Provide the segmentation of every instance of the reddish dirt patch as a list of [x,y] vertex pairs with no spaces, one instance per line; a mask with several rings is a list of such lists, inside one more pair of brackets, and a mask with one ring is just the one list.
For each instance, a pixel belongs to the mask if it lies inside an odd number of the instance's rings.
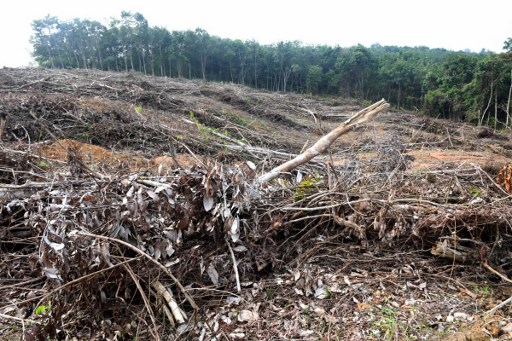
[[498,168],[512,161],[511,159],[503,156],[488,152],[473,152],[454,150],[414,150],[407,153],[415,158],[411,166],[411,170],[423,170],[432,169],[444,163],[456,163],[461,166],[465,164],[476,164],[483,168]]
[[139,157],[130,156],[129,154],[120,153],[109,150],[102,147],[85,143],[70,139],[62,139],[54,142],[48,145],[43,145],[38,149],[38,154],[47,158],[62,161],[67,161],[69,151],[74,151],[77,156],[81,157],[86,164],[101,164],[108,165],[113,167],[130,165],[131,168],[143,168],[147,167],[148,163],[146,159]]
[[151,159],[150,164],[152,166],[151,169],[154,172],[165,172],[173,169],[182,168],[190,168],[194,166],[198,166],[200,162],[193,157],[187,154],[177,154],[174,158],[170,156],[161,156]]
[[446,336],[446,341],[465,341],[469,340],[476,341],[499,340],[511,340],[512,335],[509,331],[511,325],[509,324],[500,325],[500,323],[505,320],[501,316],[497,316],[486,319],[479,319],[469,325],[464,323],[456,334]]
[[70,139],[65,139],[56,141],[48,145],[42,145],[38,150],[38,154],[49,159],[57,160],[66,162],[68,159],[68,151],[74,151],[87,165],[107,165],[113,167],[129,167],[132,171],[149,170],[155,173],[161,172],[161,173],[180,168],[189,168],[200,165],[197,159],[188,154],[177,154],[174,158],[170,156],[159,156],[150,160],[140,157],[132,156],[126,153],[115,152],[102,147],[85,143]]

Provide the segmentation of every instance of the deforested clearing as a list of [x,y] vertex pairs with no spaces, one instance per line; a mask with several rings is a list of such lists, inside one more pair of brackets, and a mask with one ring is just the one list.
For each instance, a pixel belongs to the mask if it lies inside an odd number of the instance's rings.
[[186,339],[247,340],[479,340],[511,338],[510,309],[511,243],[512,137],[509,131],[500,131],[388,109],[339,136],[324,152],[269,181],[261,181],[263,174],[309,150],[317,141],[370,104],[351,99],[268,92],[238,85],[89,70],[5,69],[0,70],[0,116],[2,120],[0,154],[0,333],[3,339],[45,340],[49,339],[162,340]]

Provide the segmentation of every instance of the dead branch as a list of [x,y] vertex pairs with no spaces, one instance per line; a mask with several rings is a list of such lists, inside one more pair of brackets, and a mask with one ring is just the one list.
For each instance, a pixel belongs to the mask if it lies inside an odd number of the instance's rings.
[[[508,265],[510,244],[511,198],[492,174],[501,166],[495,159],[490,168],[459,160],[416,172],[404,160],[410,151],[427,146],[463,147],[477,133],[467,126],[466,136],[440,122],[404,114],[383,116],[379,129],[360,129],[355,139],[347,135],[328,166],[309,149],[305,152],[314,158],[299,166],[301,175],[260,191],[228,161],[231,156],[273,166],[299,156],[282,152],[308,149],[302,136],[318,133],[311,124],[314,119],[326,119],[325,108],[296,101],[280,102],[269,95],[249,94],[261,104],[256,105],[231,91],[231,105],[246,112],[245,120],[230,122],[228,115],[214,116],[197,104],[198,98],[186,99],[184,92],[196,97],[202,91],[190,81],[175,87],[172,80],[151,79],[154,90],[146,90],[111,73],[100,84],[84,79],[96,73],[73,71],[76,75],[40,70],[29,72],[16,70],[0,92],[9,110],[0,151],[0,209],[2,261],[0,267],[5,283],[0,288],[0,322],[44,325],[48,315],[37,315],[32,308],[55,302],[56,327],[63,327],[71,337],[73,325],[79,334],[85,330],[83,316],[99,317],[98,309],[110,309],[117,317],[102,332],[108,332],[124,320],[124,310],[131,321],[141,321],[141,337],[154,339],[171,337],[166,320],[173,326],[171,333],[201,339],[220,337],[239,339],[243,337],[227,323],[236,315],[247,322],[269,312],[255,304],[268,282],[255,282],[255,271],[275,271],[297,265],[297,273],[310,264],[326,265],[333,260],[347,283],[386,285],[397,281],[415,289],[415,271],[391,279],[381,276],[385,268],[395,273],[397,264],[408,264],[394,246],[413,250],[432,246],[432,254],[451,260],[445,263],[431,256],[427,263],[446,264],[449,277],[441,271],[423,272],[423,279],[445,278],[462,286],[467,274],[482,277],[480,267],[467,264],[483,264],[489,275],[510,282],[511,274]],[[80,155],[92,171],[100,170],[106,177],[67,172],[63,162],[58,141],[55,151],[42,142],[52,136],[74,138],[114,150],[130,149],[148,157],[170,152],[189,153],[199,163],[205,152],[224,152],[213,168],[209,162],[190,170],[155,175],[145,168],[131,168],[132,159],[117,167],[107,167],[81,151]],[[201,137],[193,126],[179,118],[190,111],[206,113],[203,124],[213,124],[216,133]],[[366,121],[357,114],[317,142],[315,152],[335,141],[334,131],[345,132]],[[312,298],[315,282],[329,284],[329,276],[316,281],[307,268],[293,288]],[[211,264],[218,273],[219,285],[210,288],[211,278],[204,273],[206,264]],[[319,179],[304,187],[302,174],[320,174]],[[159,290],[154,286],[164,270],[168,277]],[[272,124],[252,124],[252,114],[266,120]],[[52,263],[54,273],[40,271],[42,265]],[[57,311],[70,302],[75,303],[67,314]],[[143,112],[134,114],[133,103],[144,104]],[[281,295],[292,287],[278,284],[277,291]],[[350,256],[362,244],[366,252]],[[271,303],[273,286],[264,297]],[[491,311],[508,306],[510,298]],[[64,285],[52,278],[58,275],[64,279]],[[463,278],[458,280],[458,268],[463,268]],[[382,251],[389,252],[391,257],[381,258]],[[19,89],[23,81],[33,84]],[[4,95],[2,91],[14,92],[16,96]],[[243,324],[261,328],[261,323]],[[330,120],[328,131],[337,126]],[[236,235],[236,243],[225,239]],[[138,320],[149,312],[147,321]],[[350,289],[344,297],[351,301]],[[100,306],[88,304],[96,299]],[[349,108],[336,112],[354,112]],[[229,132],[228,139],[219,131]]]
[[128,264],[124,264],[123,266],[128,273],[129,273],[139,292],[144,302],[144,304],[149,315],[154,328],[153,328],[152,332],[153,338],[154,336],[156,340],[160,340],[160,336],[158,332],[158,329],[155,317],[148,298],[143,289],[140,283],[139,279]]
[[230,245],[228,240],[226,240],[226,243],[230,253],[231,257],[233,261],[233,265],[235,276],[237,287],[237,292],[239,293],[241,292],[241,288],[239,275],[238,270],[238,265],[233,251]]
[[298,166],[306,163],[326,150],[340,136],[356,128],[361,124],[366,122],[373,118],[378,114],[388,108],[389,104],[383,99],[381,101],[377,102],[355,114],[339,126],[326,135],[321,138],[311,147],[295,158],[281,165],[262,175],[258,179],[259,183],[264,184],[279,176],[282,172],[288,172]]
[[511,302],[512,302],[512,296],[507,299],[486,312],[485,315],[491,315],[498,310],[505,306]]
[[179,281],[170,271],[170,270],[147,254],[136,247],[128,243],[118,239],[89,233],[80,231],[78,234],[95,238],[107,240],[116,242],[125,246],[129,248],[150,261],[156,265],[166,273],[175,283],[185,296],[187,300],[196,311],[199,309],[197,305],[194,300],[190,296],[187,291]]
[[502,274],[488,265],[487,261],[484,261],[482,265],[492,273],[496,275],[502,279],[503,280],[510,284],[512,284],[512,280],[511,280],[506,276]]
[[176,301],[171,293],[160,281],[157,280],[150,284],[162,298],[166,301],[168,306],[171,310],[172,315],[173,319],[169,318],[170,321],[176,320],[180,324],[185,323],[185,319]]

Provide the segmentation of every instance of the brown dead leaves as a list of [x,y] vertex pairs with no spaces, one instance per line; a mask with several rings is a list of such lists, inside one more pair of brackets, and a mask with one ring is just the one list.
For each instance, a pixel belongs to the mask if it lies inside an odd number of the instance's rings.
[[504,166],[499,170],[499,171],[497,179],[498,184],[502,185],[505,189],[507,193],[511,193],[512,191],[512,164],[508,164]]

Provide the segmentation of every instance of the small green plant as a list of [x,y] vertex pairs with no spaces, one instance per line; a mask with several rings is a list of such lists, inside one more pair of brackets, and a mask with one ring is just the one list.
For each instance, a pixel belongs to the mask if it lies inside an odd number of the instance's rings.
[[318,185],[320,181],[320,176],[317,174],[313,177],[309,175],[304,178],[299,184],[295,190],[296,195],[295,196],[295,201],[303,199],[305,195],[312,193],[313,191]]
[[198,120],[195,116],[194,112],[193,111],[189,111],[189,116],[190,120],[196,124],[197,125],[199,125],[200,124]]
[[384,316],[379,320],[379,323],[380,327],[384,329],[384,339],[387,340],[392,340],[397,328],[397,321],[396,319],[398,314],[399,313],[394,310],[388,307],[383,307],[381,310]]
[[236,137],[231,136],[227,130],[220,130],[215,128],[211,128],[206,126],[203,124],[197,119],[192,111],[190,111],[189,114],[190,119],[197,127],[203,136],[203,138],[207,139],[209,135],[214,133],[218,135],[222,135],[228,137],[228,138],[238,140]]
[[266,300],[270,300],[273,299],[275,293],[275,289],[273,288],[268,288],[266,291]]
[[480,197],[482,196],[482,192],[480,188],[473,186],[468,190],[468,191],[471,196],[476,197]]
[[90,136],[88,132],[80,132],[79,136],[83,139],[88,139]]
[[190,111],[189,114],[190,119],[196,126],[203,136],[205,138],[207,138],[210,132],[210,129],[199,122],[199,121],[195,116],[193,111]]
[[475,286],[473,287],[473,291],[478,294],[485,295],[483,296],[488,296],[492,295],[492,291],[490,287],[486,285],[482,287]]
[[142,111],[142,105],[139,105],[135,106],[135,110],[139,115]]
[[302,309],[302,314],[304,315],[305,319],[308,324],[312,323],[315,317],[314,318],[313,311],[308,307],[306,307]]
[[228,116],[230,120],[234,123],[245,127],[249,125],[249,123],[241,117],[234,112],[229,110],[224,110],[223,113],[227,116]]
[[38,305],[40,306],[36,307],[35,312],[36,315],[41,315],[51,311],[51,307],[50,306],[42,305]]
[[44,169],[50,168],[49,167],[49,166],[44,160],[40,160],[37,165],[41,168]]
[[332,297],[332,291],[330,287],[326,287],[326,299],[331,299]]

